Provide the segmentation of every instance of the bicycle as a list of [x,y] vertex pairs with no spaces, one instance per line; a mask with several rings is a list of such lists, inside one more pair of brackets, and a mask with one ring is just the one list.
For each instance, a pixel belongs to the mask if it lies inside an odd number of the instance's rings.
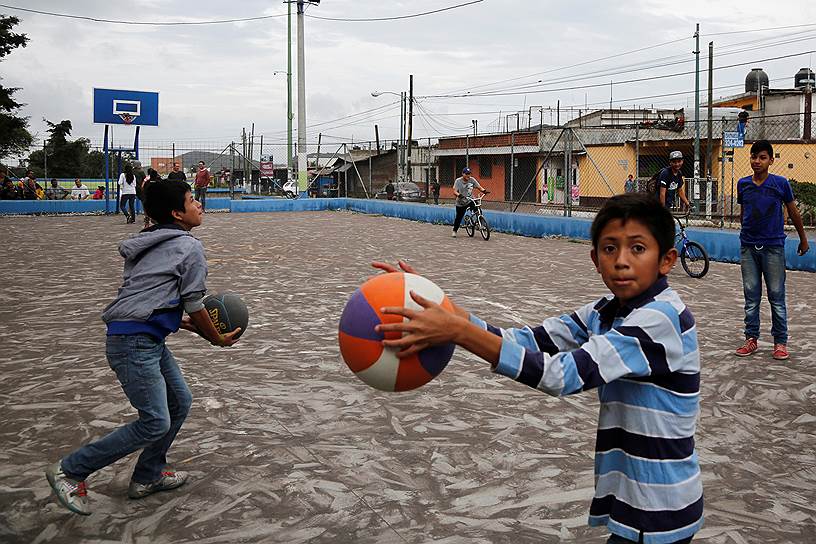
[[[693,278],[702,278],[708,273],[710,261],[709,257],[704,247],[699,243],[689,240],[685,230],[688,223],[690,210],[680,215],[672,214],[679,226],[679,233],[676,234],[675,241],[675,245],[680,245],[679,250],[681,263],[683,268],[688,275]],[[685,219],[685,226],[681,220],[680,219]]]
[[477,198],[469,197],[472,207],[467,210],[462,223],[469,237],[473,237],[477,229],[485,241],[489,240],[491,231],[488,223],[482,212],[481,206],[482,200],[489,191],[485,191],[482,195]]

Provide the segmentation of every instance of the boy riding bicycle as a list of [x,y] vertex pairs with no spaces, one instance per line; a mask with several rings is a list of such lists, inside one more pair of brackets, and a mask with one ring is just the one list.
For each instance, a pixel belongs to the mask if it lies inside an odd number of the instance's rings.
[[487,192],[471,174],[470,168],[466,167],[462,170],[462,176],[456,179],[454,182],[453,192],[456,197],[456,213],[451,236],[455,238],[464,216],[468,208],[475,212],[475,206],[472,201],[472,197],[474,188],[479,190],[483,196]]

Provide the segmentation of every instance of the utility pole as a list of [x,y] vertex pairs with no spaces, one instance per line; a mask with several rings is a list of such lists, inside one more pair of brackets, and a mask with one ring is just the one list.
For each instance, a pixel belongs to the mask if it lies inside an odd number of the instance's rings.
[[307,162],[306,125],[305,69],[304,24],[304,17],[305,5],[309,0],[297,0],[297,40],[298,56],[297,58],[298,72],[297,88],[298,96],[298,182],[299,192],[306,193],[308,181]]
[[287,3],[288,8],[287,33],[288,38],[287,43],[288,54],[287,71],[287,180],[292,179],[293,167],[293,124],[294,114],[293,115],[292,87],[292,2]]
[[318,135],[317,156],[314,166],[317,170],[321,168],[320,161],[320,154],[322,139],[322,132]]
[[[251,125],[251,133],[249,141],[249,155],[248,160],[249,166],[248,170],[249,174],[249,180],[251,185],[252,181],[253,166],[252,162],[254,154],[254,121]],[[258,185],[260,193],[260,182]]]
[[713,66],[714,44],[712,40],[709,44],[708,88],[708,107],[707,142],[706,165],[707,177],[711,177],[712,172],[713,134]]
[[407,177],[408,181],[412,181],[412,163],[411,158],[412,136],[413,93],[413,76],[412,73],[409,77],[408,111],[407,145]]
[[406,92],[400,92],[401,112],[400,126],[399,159],[398,181],[403,181],[405,173],[405,141],[406,131],[405,127],[406,113]]
[[247,184],[246,169],[246,158],[247,150],[246,135],[246,131],[245,126],[242,130],[242,160],[243,168],[242,166],[243,174],[243,182],[245,191],[251,191],[251,186]]
[[700,77],[699,56],[700,52],[699,41],[699,23],[697,23],[694,36],[695,40],[695,127],[694,154],[694,170],[693,174],[694,178],[700,178]]

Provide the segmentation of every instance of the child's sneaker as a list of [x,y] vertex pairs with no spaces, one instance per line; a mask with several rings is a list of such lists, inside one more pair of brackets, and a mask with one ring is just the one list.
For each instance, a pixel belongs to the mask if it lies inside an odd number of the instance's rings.
[[785,344],[774,344],[773,358],[777,360],[786,360],[789,358],[789,354],[787,348]]
[[55,493],[60,503],[71,511],[78,514],[85,515],[91,515],[88,502],[86,485],[84,481],[78,481],[68,478],[61,469],[61,459],[47,468],[45,473],[48,481],[51,487]]
[[736,350],[735,355],[742,357],[751,355],[757,351],[758,347],[756,338],[747,338],[745,342],[741,347]]
[[453,232],[452,230],[451,236],[452,238],[456,238],[457,234],[455,230]]
[[181,471],[176,472],[170,471],[164,471],[159,479],[153,482],[146,484],[142,484],[131,480],[128,490],[128,497],[132,499],[140,499],[156,492],[174,489],[179,487],[185,483],[188,477],[188,473]]

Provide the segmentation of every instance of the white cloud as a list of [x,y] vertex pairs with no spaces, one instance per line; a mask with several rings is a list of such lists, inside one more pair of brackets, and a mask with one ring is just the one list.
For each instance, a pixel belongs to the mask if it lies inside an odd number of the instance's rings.
[[[417,96],[445,94],[458,90],[504,89],[539,80],[565,90],[536,94],[423,100],[424,111],[447,115],[424,120],[418,111],[414,135],[424,138],[427,124],[444,131],[462,130],[475,118],[484,129],[496,128],[502,115],[533,105],[573,107],[609,101],[611,78],[615,100],[693,90],[692,75],[628,85],[621,81],[646,75],[684,72],[691,69],[694,23],[701,22],[703,49],[714,38],[719,56],[729,45],[769,36],[783,39],[808,28],[709,37],[708,33],[816,22],[816,4],[781,0],[773,5],[751,0],[736,6],[701,0],[674,1],[638,0],[624,4],[579,0],[568,4],[525,0],[487,0],[479,4],[426,17],[389,22],[355,23],[306,19],[308,122],[314,124],[384,105],[395,97],[371,98],[371,90],[407,91],[409,74],[414,74]],[[161,94],[161,127],[143,129],[142,139],[168,142],[195,139],[213,141],[213,145],[239,138],[241,129],[255,122],[257,132],[279,140],[286,128],[286,78],[271,71],[286,69],[286,17],[229,25],[166,27],[114,25],[18,13],[23,22],[17,29],[30,37],[29,47],[14,51],[3,63],[4,85],[23,87],[18,96],[35,132],[42,132],[42,116],[53,120],[72,119],[76,135],[101,140],[102,127],[91,124],[91,90],[94,86],[158,90]],[[25,5],[34,9],[137,21],[170,21],[232,18],[285,13],[286,6],[255,0],[238,3],[142,0],[104,4],[88,0],[66,3],[54,0],[33,0]],[[445,4],[436,0],[395,1],[328,0],[308,9],[307,14],[335,17],[390,16],[434,9]],[[769,57],[816,49],[816,26],[802,41],[715,58],[721,63],[757,62],[782,85],[811,60],[806,55],[779,61],[760,61]],[[395,138],[399,129],[398,108],[320,127],[308,132],[309,141],[316,141],[317,131],[358,139],[373,138],[373,124],[379,124],[381,138]],[[607,70],[672,57],[686,63],[619,75],[600,75]],[[751,65],[716,72],[715,85],[740,84]],[[682,41],[589,64],[585,62],[686,37]],[[661,103],[684,105],[689,97],[640,99],[640,104]],[[590,78],[571,82],[570,75]],[[598,87],[568,89],[598,83]],[[489,87],[483,85],[512,79]]]

